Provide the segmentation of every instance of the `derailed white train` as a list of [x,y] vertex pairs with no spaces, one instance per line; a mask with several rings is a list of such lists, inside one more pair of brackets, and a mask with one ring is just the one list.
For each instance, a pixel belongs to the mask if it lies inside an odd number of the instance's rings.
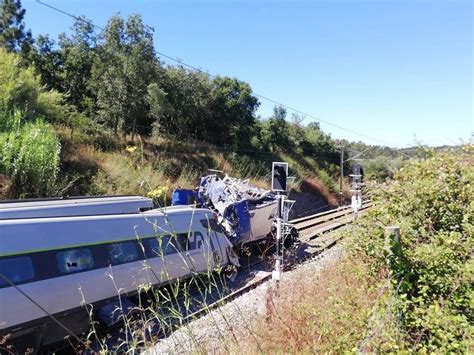
[[[87,330],[87,313],[82,303],[94,304],[98,308],[117,298],[116,286],[124,294],[133,294],[144,284],[163,285],[188,276],[195,272],[203,272],[228,265],[233,257],[231,244],[215,221],[213,213],[207,209],[196,209],[186,206],[174,206],[163,211],[153,210],[140,213],[8,219],[0,220],[0,335],[18,339],[25,344],[46,345],[60,340],[65,334],[62,328],[52,320],[51,314],[76,334]],[[115,285],[109,277],[107,273],[112,273]]]

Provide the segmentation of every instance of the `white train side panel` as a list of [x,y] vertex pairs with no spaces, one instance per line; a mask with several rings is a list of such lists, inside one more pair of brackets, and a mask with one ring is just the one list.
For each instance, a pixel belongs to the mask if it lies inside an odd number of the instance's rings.
[[[163,236],[190,232],[187,242],[194,243],[195,249],[116,265],[68,274],[61,274],[61,268],[75,267],[82,262],[80,258],[72,258],[57,251],[55,257],[44,261],[44,265],[51,269],[60,268],[57,276],[17,285],[20,289],[30,296],[51,314],[58,314],[80,306],[83,302],[92,303],[117,296],[117,288],[121,293],[136,292],[143,284],[159,285],[175,279],[188,276],[193,272],[205,272],[217,266],[227,265],[229,261],[227,251],[230,243],[223,234],[205,227],[201,221],[214,219],[210,210],[185,208],[169,208],[166,215],[155,210],[141,214],[54,218],[43,218],[27,220],[12,220],[0,221],[0,262],[9,258],[48,251],[78,249],[96,245],[112,245],[123,242],[138,240],[144,248],[150,248],[151,242],[158,235]],[[47,315],[24,296],[15,287],[0,287],[0,329],[10,329]]]

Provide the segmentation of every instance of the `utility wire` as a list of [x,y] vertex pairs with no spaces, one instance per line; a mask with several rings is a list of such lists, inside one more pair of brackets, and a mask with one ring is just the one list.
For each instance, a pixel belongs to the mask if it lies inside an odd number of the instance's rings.
[[366,149],[360,152],[352,150],[353,152],[357,152],[358,154],[354,155],[356,156],[350,157],[344,161],[344,163],[354,159],[357,158],[370,149],[371,149],[371,147],[367,147]]
[[[263,95],[253,92],[253,95],[263,100],[270,102],[294,112],[307,117],[334,127],[347,132],[354,134],[358,136],[385,144],[385,141],[367,135],[339,125],[325,120],[283,103],[279,101],[275,100]],[[70,13],[48,4],[40,0],[35,0],[40,4],[53,10],[77,20],[82,21],[92,26],[101,30],[105,30],[105,28],[97,25],[90,21]],[[161,56],[177,63],[183,66],[207,75],[212,78],[216,78],[217,76],[198,68],[172,56],[166,54],[162,52],[155,50],[155,53]]]

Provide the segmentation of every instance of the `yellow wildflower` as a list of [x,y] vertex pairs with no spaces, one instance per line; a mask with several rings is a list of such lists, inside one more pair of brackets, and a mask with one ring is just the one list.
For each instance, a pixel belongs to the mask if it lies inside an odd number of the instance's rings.
[[159,198],[164,196],[168,190],[168,187],[166,186],[160,186],[155,189],[149,192],[148,192],[147,196],[151,198]]
[[137,148],[136,146],[128,146],[125,150],[130,153],[131,153],[131,154],[135,152]]

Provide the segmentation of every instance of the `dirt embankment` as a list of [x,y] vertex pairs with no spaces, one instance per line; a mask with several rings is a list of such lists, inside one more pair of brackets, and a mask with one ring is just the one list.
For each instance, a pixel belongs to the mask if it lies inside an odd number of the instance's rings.
[[301,192],[291,192],[289,196],[290,200],[295,200],[295,203],[290,214],[290,219],[301,217],[324,211],[330,209],[338,207],[338,202],[336,194],[330,192],[328,188],[317,179],[307,178],[301,183],[300,188]]

